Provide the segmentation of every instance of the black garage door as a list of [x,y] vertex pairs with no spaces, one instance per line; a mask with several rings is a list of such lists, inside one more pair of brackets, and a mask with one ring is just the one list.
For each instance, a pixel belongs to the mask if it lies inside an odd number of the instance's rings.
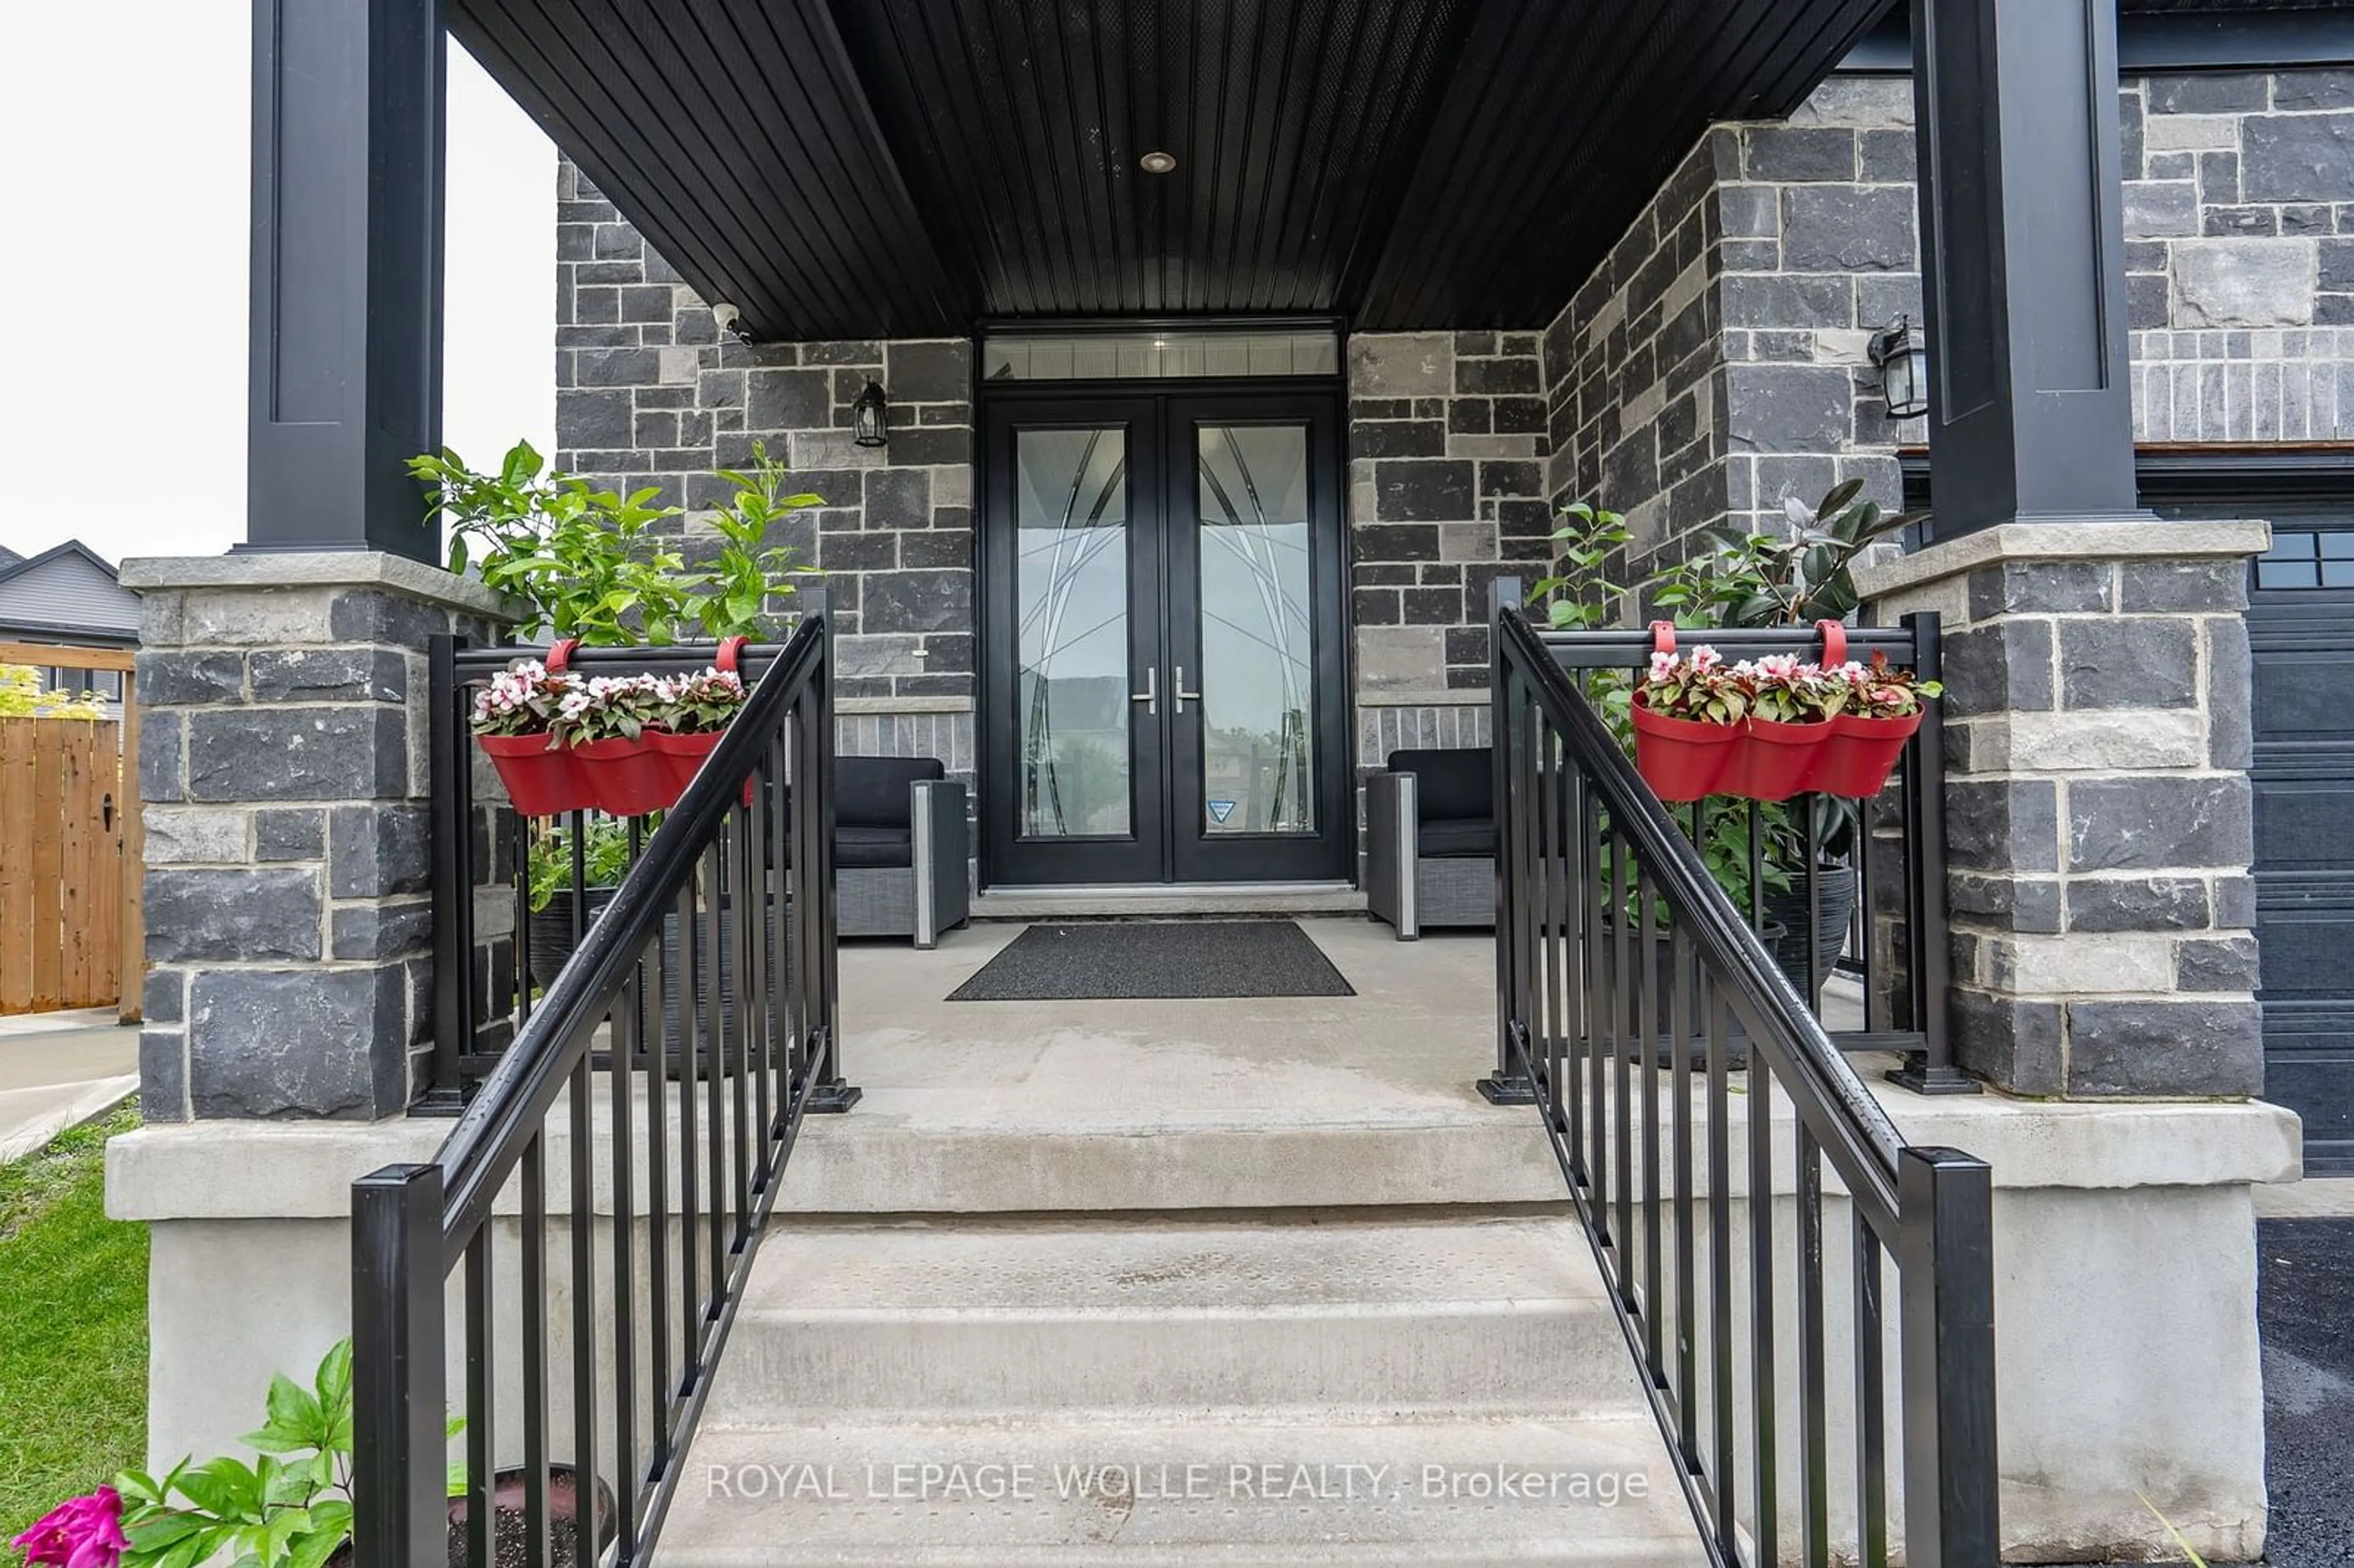
[[2306,1173],[2354,1173],[2354,515],[2319,516],[2275,513],[2274,548],[2254,566],[2248,624],[2253,658],[2253,767],[2257,910],[2267,1065],[2265,1095],[2304,1118]]

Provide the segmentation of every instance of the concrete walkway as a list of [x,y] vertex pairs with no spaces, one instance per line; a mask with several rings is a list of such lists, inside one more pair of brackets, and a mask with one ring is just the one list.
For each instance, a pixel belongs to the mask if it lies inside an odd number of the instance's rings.
[[114,1008],[0,1018],[0,1164],[15,1160],[40,1149],[59,1133],[104,1113],[136,1090],[139,1029],[119,1024]]

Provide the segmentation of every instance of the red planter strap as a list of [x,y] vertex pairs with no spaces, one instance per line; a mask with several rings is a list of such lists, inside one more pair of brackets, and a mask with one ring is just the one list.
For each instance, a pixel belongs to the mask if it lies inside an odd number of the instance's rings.
[[1670,620],[1654,620],[1650,625],[1655,652],[1673,654],[1676,651],[1676,629]]
[[748,641],[745,636],[737,635],[723,639],[719,645],[716,662],[716,668],[725,673],[735,673],[738,671],[740,652]]
[[1826,619],[1816,623],[1823,638],[1822,667],[1827,670],[1844,665],[1848,661],[1848,640],[1844,625],[1838,620]]
[[578,645],[578,638],[567,638],[557,641],[550,649],[543,666],[549,674],[559,674],[567,672],[572,652]]

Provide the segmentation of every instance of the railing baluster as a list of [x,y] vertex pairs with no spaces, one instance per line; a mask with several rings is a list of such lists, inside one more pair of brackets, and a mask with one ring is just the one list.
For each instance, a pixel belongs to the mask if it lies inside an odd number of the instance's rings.
[[1591,1001],[1582,980],[1590,971],[1586,963],[1586,934],[1590,928],[1588,904],[1577,891],[1588,885],[1591,863],[1586,831],[1588,800],[1581,777],[1574,769],[1565,769],[1567,788],[1560,825],[1565,857],[1559,903],[1564,927],[1560,938],[1567,1006],[1554,1069],[1567,1090],[1565,1137],[1574,1181],[1591,1182],[1585,1145],[1586,1107],[1583,1070],[1591,1026]]
[[1613,1234],[1617,1254],[1615,1287],[1624,1306],[1636,1308],[1633,1253],[1635,1246],[1633,1154],[1635,1147],[1632,1086],[1634,1063],[1648,1050],[1639,1027],[1643,1003],[1636,991],[1637,965],[1629,946],[1634,938],[1630,897],[1639,887],[1640,867],[1633,863],[1633,847],[1613,822],[1612,906],[1615,940],[1613,980],[1617,1003],[1613,1012],[1614,1063],[1613,1132],[1616,1142],[1614,1181],[1616,1215]]
[[[639,1287],[635,1266],[637,1210],[634,1177],[635,1119],[633,1074],[646,1069],[643,1034],[642,961],[631,962],[615,1013],[610,1045],[612,1227],[612,1295],[614,1317],[614,1482],[624,1509],[636,1491],[632,1483],[637,1472],[637,1319]],[[614,1568],[626,1568],[634,1559],[635,1520],[621,1525]]]
[[1857,1404],[1859,1558],[1861,1568],[1886,1568],[1888,1539],[1885,1436],[1884,1320],[1878,1242],[1865,1215],[1857,1208],[1852,1220]]
[[570,1082],[569,1134],[573,1391],[576,1534],[580,1560],[585,1563],[596,1555],[594,1509],[598,1478],[597,1404],[599,1356],[594,1258],[596,1217],[592,1102],[594,1076],[588,1053],[582,1052],[576,1060]]
[[1659,1051],[1678,1048],[1666,1038],[1666,1022],[1659,1016],[1659,926],[1650,880],[1638,862],[1635,893],[1639,910],[1638,946],[1640,974],[1637,993],[1639,1022],[1637,1032],[1639,1054],[1634,1065],[1641,1083],[1641,1112],[1642,1298],[1649,1375],[1656,1385],[1665,1386],[1667,1375],[1662,1318],[1662,1235],[1659,1116]]
[[1696,1351],[1691,1055],[1697,1032],[1694,1007],[1696,985],[1688,935],[1680,924],[1670,930],[1671,1006],[1670,1018],[1671,1150],[1675,1240],[1674,1321],[1676,1361],[1675,1393],[1681,1458],[1687,1466],[1699,1467]]
[[492,1233],[485,1225],[472,1237],[465,1249],[463,1291],[466,1340],[467,1555],[472,1568],[494,1568],[495,1383]]
[[1582,973],[1595,995],[1587,1010],[1588,1113],[1592,1145],[1588,1169],[1592,1199],[1591,1211],[1603,1240],[1607,1241],[1608,1175],[1608,1104],[1606,1075],[1609,1060],[1616,1053],[1616,1013],[1617,991],[1612,972],[1618,922],[1610,912],[1610,872],[1605,869],[1606,858],[1611,856],[1597,795],[1587,792],[1583,833],[1587,863],[1596,869],[1591,879],[1594,906],[1585,925]]
[[702,1383],[700,1314],[696,1302],[701,1277],[699,1254],[701,1211],[698,1197],[697,1084],[703,1071],[700,1004],[697,989],[702,964],[700,922],[697,917],[699,864],[680,891],[675,915],[677,927],[678,1006],[681,1075],[677,1090],[681,1247],[677,1282],[681,1353],[680,1375],[669,1420],[675,1425],[675,1402],[684,1398]]
[[1774,1262],[1774,1190],[1770,1128],[1775,1082],[1756,1039],[1751,1038],[1747,1076],[1748,1196],[1747,1205],[1750,1248],[1751,1343],[1754,1531],[1759,1564],[1778,1563],[1776,1362],[1775,1347]]
[[1815,1139],[1801,1118],[1796,1127],[1797,1260],[1797,1278],[1801,1457],[1804,1489],[1804,1553],[1808,1568],[1829,1568],[1829,1460],[1825,1330],[1826,1304],[1823,1286],[1822,1166]]
[[[672,1245],[670,1216],[671,1145],[668,1082],[675,1056],[669,1026],[681,996],[672,964],[665,962],[665,946],[657,936],[651,945],[654,1015],[646,1069],[648,1146],[648,1409],[649,1469],[658,1475],[672,1460],[668,1411],[673,1384],[671,1363],[670,1287]],[[643,1513],[633,1510],[632,1533],[643,1524]]]
[[547,1562],[550,1540],[548,1512],[548,1372],[546,1316],[535,1308],[547,1299],[546,1238],[547,1203],[544,1138],[534,1138],[524,1150],[521,1170],[521,1330],[525,1552],[528,1563]]
[[729,846],[735,853],[726,859],[737,916],[729,954],[733,975],[732,1019],[734,1055],[728,1064],[728,1086],[731,1098],[733,1171],[736,1225],[730,1245],[731,1256],[748,1249],[753,1198],[752,1166],[758,1149],[754,1141],[749,1102],[749,1075],[758,1048],[758,1016],[761,993],[754,959],[767,923],[765,901],[751,865],[750,810],[730,811]]
[[1729,1068],[1731,1017],[1703,962],[1700,977],[1708,1030],[1707,1141],[1708,1145],[1713,1466],[1716,1541],[1729,1560],[1738,1556],[1735,1487],[1734,1353],[1731,1134]]
[[[704,1088],[706,1099],[705,1148],[708,1163],[707,1211],[708,1300],[715,1303],[724,1298],[729,1241],[726,1084],[729,1053],[722,998],[726,970],[726,914],[722,885],[725,860],[721,839],[706,851],[703,862],[704,895],[703,960],[699,979],[706,1028]],[[713,1313],[706,1308],[698,1329],[699,1340],[706,1343]],[[746,916],[739,902],[734,916],[739,924]]]

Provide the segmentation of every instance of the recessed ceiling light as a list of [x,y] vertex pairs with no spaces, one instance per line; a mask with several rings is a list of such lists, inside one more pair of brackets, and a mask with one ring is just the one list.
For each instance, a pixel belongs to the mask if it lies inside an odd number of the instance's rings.
[[1139,160],[1140,167],[1145,171],[1156,175],[1166,175],[1174,171],[1178,162],[1173,155],[1166,152],[1153,151],[1143,154]]

